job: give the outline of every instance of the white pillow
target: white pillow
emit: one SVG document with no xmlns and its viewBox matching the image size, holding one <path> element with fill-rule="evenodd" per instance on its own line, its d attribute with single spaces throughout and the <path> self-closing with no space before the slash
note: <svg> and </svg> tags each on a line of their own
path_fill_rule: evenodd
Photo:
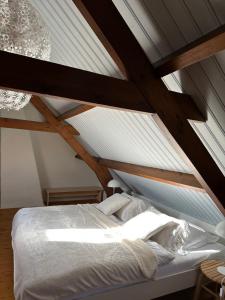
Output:
<svg viewBox="0 0 225 300">
<path fill-rule="evenodd" d="M 175 258 L 175 255 L 168 251 L 159 244 L 153 241 L 149 240 L 146 243 L 151 249 L 155 254 L 157 258 L 159 267 L 160 266 L 166 264 L 167 264 Z"/>
<path fill-rule="evenodd" d="M 171 222 L 164 228 L 159 232 L 156 233 L 151 239 L 159 244 L 169 251 L 174 253 L 178 252 L 182 248 L 190 233 L 189 225 L 186 221 L 182 220 L 169 216 L 168 217 Z M 150 207 L 150 210 L 158 215 L 158 217 L 164 216 L 166 215 L 162 213 L 154 207 Z"/>
<path fill-rule="evenodd" d="M 130 198 L 131 201 L 116 212 L 116 216 L 120 218 L 121 220 L 125 222 L 139 214 L 145 211 L 149 205 L 143 200 L 132 196 L 126 195 L 123 195 L 129 198 Z"/>
<path fill-rule="evenodd" d="M 169 217 L 165 215 L 159 215 L 149 210 L 146 210 L 146 211 L 140 214 L 139 214 L 122 225 L 122 232 L 124 236 L 124 239 L 134 240 L 139 239 L 146 240 L 167 226 L 171 221 Z"/>
<path fill-rule="evenodd" d="M 219 239 L 219 237 L 208 232 L 207 232 L 202 228 L 193 224 L 189 224 L 190 230 L 190 234 L 185 242 L 183 246 L 183 250 L 185 250 L 185 251 L 197 249 L 206 245 L 210 243 L 214 243 L 218 241 Z"/>
<path fill-rule="evenodd" d="M 111 215 L 113 214 L 130 201 L 130 199 L 121 195 L 121 194 L 116 193 L 111 196 L 107 198 L 102 202 L 96 205 L 96 208 L 102 212 L 106 215 Z"/>
<path fill-rule="evenodd" d="M 179 252 L 184 244 L 186 239 L 187 239 L 189 231 L 188 227 L 188 223 L 184 221 L 180 221 L 180 224 L 175 222 L 171 222 L 168 226 L 156 234 L 157 235 L 152 236 L 152 240 L 158 243 L 166 249 L 171 252 L 175 253 Z"/>
</svg>

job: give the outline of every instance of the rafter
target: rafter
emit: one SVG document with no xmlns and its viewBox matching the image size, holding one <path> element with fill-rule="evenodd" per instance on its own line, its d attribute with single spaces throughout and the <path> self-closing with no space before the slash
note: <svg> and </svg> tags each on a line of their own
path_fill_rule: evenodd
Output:
<svg viewBox="0 0 225 300">
<path fill-rule="evenodd" d="M 127 25 L 111 1 L 107 0 L 73 0 L 100 40 L 112 56 L 113 59 L 122 62 L 127 78 L 134 83 L 144 97 L 146 101 L 153 109 L 156 113 L 154 118 L 159 127 L 172 145 L 184 160 L 191 168 L 195 177 L 212 198 L 221 211 L 225 214 L 224 205 L 225 207 L 225 178 L 216 164 L 200 140 L 195 133 L 188 121 L 184 118 L 184 114 L 177 100 L 167 89 L 163 82 L 157 77 L 153 67 Z"/>
<path fill-rule="evenodd" d="M 108 196 L 109 195 L 111 194 L 111 190 L 107 187 L 107 183 L 112 179 L 112 177 L 107 168 L 103 166 L 100 166 L 96 159 L 92 157 L 84 147 L 76 139 L 70 132 L 66 127 L 62 127 L 61 125 L 61 121 L 58 120 L 52 112 L 42 100 L 37 96 L 32 96 L 31 102 L 34 106 L 45 118 L 49 123 L 61 136 L 74 151 L 79 154 L 86 163 L 96 174 L 104 189 Z"/>
<path fill-rule="evenodd" d="M 90 103 L 100 106 L 104 106 L 116 109 L 116 108 L 132 110 L 146 113 L 154 113 L 155 111 L 144 99 L 142 95 L 135 86 L 131 82 L 97 74 L 72 68 L 48 62 L 1 51 L 0 52 L 0 63 L 5 72 L 0 72 L 0 88 L 8 88 L 35 94 L 51 95 L 54 99 L 61 97 L 71 99 L 77 99 L 73 101 L 79 101 L 90 105 Z M 183 110 L 183 116 L 195 120 L 202 120 L 202 117 L 193 102 L 184 95 L 180 94 L 178 101 L 187 102 L 186 107 L 190 107 L 188 117 Z M 19 73 L 12 72 L 9 66 L 16 67 L 22 71 Z M 177 103 L 177 94 L 174 99 Z M 174 91 L 169 93 L 173 95 Z"/>
<path fill-rule="evenodd" d="M 49 123 L 45 122 L 41 122 L 25 120 L 16 119 L 4 118 L 0 118 L 0 127 L 5 128 L 21 129 L 34 131 L 38 131 L 51 132 L 55 133 L 57 132 Z M 75 135 L 79 135 L 79 132 L 71 126 L 66 124 L 64 125 L 63 125 L 71 134 Z"/>
<path fill-rule="evenodd" d="M 154 64 L 155 70 L 158 75 L 162 77 L 169 74 L 173 72 L 184 68 L 198 62 L 211 56 L 225 49 L 225 24 L 193 42 L 175 52 L 159 61 Z"/>
<path fill-rule="evenodd" d="M 95 157 L 99 164 L 106 167 L 110 169 L 121 171 L 127 173 L 141 177 L 153 180 L 153 181 L 165 183 L 171 185 L 190 189 L 198 191 L 205 192 L 205 191 L 200 184 L 193 175 L 181 172 L 165 170 L 157 168 L 150 167 L 133 164 L 117 161 Z M 76 158 L 81 159 L 81 157 L 76 154 Z"/>
<path fill-rule="evenodd" d="M 65 112 L 57 117 L 58 120 L 65 120 L 80 114 L 94 108 L 96 106 L 87 105 L 84 104 L 80 105 Z"/>
<path fill-rule="evenodd" d="M 202 122 L 206 121 L 206 116 L 203 115 L 198 108 L 191 97 L 188 95 L 174 92 L 170 91 L 170 92 L 176 100 L 182 109 L 184 116 L 184 118 L 191 120 L 199 121 Z M 65 112 L 57 117 L 58 120 L 63 120 L 68 119 L 75 116 L 92 109 L 96 107 L 97 106 L 83 105 L 79 105 L 79 106 Z"/>
<path fill-rule="evenodd" d="M 104 106 L 112 106 L 115 108 L 121 108 L 131 110 L 149 112 L 153 112 L 150 106 L 144 100 L 142 95 L 132 83 L 127 81 L 106 76 L 61 65 L 11 53 L 0 51 L 0 61 L 1 69 L 5 71 L 0 73 L 0 88 L 23 91 L 27 92 L 31 94 L 52 96 L 52 98 L 60 98 L 69 99 L 86 104 Z M 12 69 L 8 66 L 12 66 L 12 68 L 20 70 L 20 72 L 12 72 Z"/>
</svg>

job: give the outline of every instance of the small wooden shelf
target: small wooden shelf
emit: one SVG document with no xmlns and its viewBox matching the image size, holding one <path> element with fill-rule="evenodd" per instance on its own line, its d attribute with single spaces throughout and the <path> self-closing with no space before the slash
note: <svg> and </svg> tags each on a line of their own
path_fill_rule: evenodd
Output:
<svg viewBox="0 0 225 300">
<path fill-rule="evenodd" d="M 45 196 L 44 203 L 46 206 L 53 205 L 57 205 L 76 204 L 95 203 L 100 202 L 102 201 L 103 191 L 101 187 L 91 186 L 84 186 L 86 187 L 82 187 L 60 188 L 55 188 L 45 189 Z"/>
</svg>

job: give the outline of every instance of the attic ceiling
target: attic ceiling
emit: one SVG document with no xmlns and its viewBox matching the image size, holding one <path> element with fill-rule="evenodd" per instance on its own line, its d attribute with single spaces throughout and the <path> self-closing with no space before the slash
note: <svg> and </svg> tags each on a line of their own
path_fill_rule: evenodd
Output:
<svg viewBox="0 0 225 300">
<path fill-rule="evenodd" d="M 68 122 L 76 127 L 81 135 L 80 140 L 96 155 L 109 159 L 190 173 L 189 169 L 166 140 L 150 115 L 143 115 L 136 113 L 124 112 L 102 108 L 95 108 L 68 120 Z M 115 0 L 113 1 L 152 63 L 157 61 L 201 36 L 225 23 L 225 2 L 221 0 L 214 1 L 200 0 L 168 0 L 150 0 L 146 1 L 128 0 Z M 52 42 L 52 54 L 51 61 L 101 74 L 122 78 L 121 74 L 109 55 L 71 0 L 60 1 L 42 0 L 31 0 L 32 4 L 38 9 L 50 30 Z M 192 126 L 210 153 L 220 169 L 225 174 L 225 52 L 223 51 L 212 57 L 190 67 L 167 76 L 163 80 L 169 89 L 178 92 L 185 92 L 193 96 L 196 103 L 202 111 L 207 111 L 207 123 L 192 122 Z M 170 192 L 179 201 L 178 210 L 185 211 L 186 203 L 190 203 L 190 208 L 187 213 L 191 214 L 196 208 L 201 209 L 197 203 L 200 196 L 207 203 L 213 203 L 205 193 L 186 193 L 184 189 L 173 188 Z M 141 181 L 147 188 L 143 189 L 143 193 L 156 196 L 160 199 L 166 196 L 164 185 L 159 183 L 157 193 L 150 181 L 140 178 L 136 181 L 132 180 L 132 185 L 138 187 Z M 51 106 L 60 114 L 75 106 L 74 102 L 46 99 Z M 210 222 L 217 223 L 219 219 L 223 217 L 214 204 L 209 205 L 213 207 Z M 126 174 L 125 178 L 128 183 L 132 176 Z M 200 219 L 207 220 L 203 213 Z M 173 206 L 169 200 L 168 206 Z"/>
</svg>

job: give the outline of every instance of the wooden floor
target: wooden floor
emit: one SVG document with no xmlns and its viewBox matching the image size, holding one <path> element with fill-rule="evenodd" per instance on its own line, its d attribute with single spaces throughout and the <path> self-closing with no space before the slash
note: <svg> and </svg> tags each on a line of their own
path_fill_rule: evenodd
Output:
<svg viewBox="0 0 225 300">
<path fill-rule="evenodd" d="M 11 243 L 11 228 L 12 220 L 14 216 L 18 209 L 0 209 L 0 300 L 14 300 L 13 289 L 13 259 Z M 166 296 L 157 299 L 159 300 L 174 300 L 178 299 L 187 300 L 191 300 L 193 296 L 193 288 L 188 290 L 182 291 L 177 293 Z M 207 297 L 203 299 L 208 299 Z"/>
<path fill-rule="evenodd" d="M 13 291 L 13 259 L 11 243 L 11 228 L 12 220 L 14 216 L 18 209 L 0 209 L 0 300 L 14 300 Z"/>
</svg>

